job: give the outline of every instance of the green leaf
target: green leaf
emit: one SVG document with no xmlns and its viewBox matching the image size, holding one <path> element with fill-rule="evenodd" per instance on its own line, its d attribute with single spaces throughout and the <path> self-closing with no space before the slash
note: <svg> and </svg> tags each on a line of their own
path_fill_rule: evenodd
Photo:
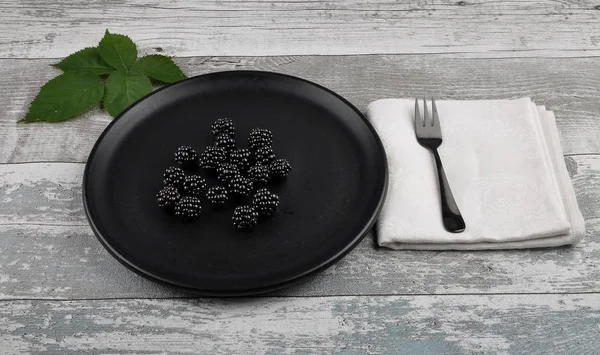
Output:
<svg viewBox="0 0 600 355">
<path fill-rule="evenodd" d="M 129 70 L 135 63 L 137 56 L 137 50 L 136 46 L 130 38 L 124 35 L 116 34 L 112 34 L 106 29 L 105 35 L 98 45 L 99 52 L 103 60 L 111 66 L 118 70 L 125 71 Z"/>
<path fill-rule="evenodd" d="M 181 70 L 173 61 L 170 57 L 162 55 L 155 54 L 142 57 L 137 61 L 133 67 L 134 69 L 139 71 L 156 80 L 166 83 L 173 83 L 186 78 L 186 75 Z"/>
<path fill-rule="evenodd" d="M 115 70 L 105 62 L 100 55 L 98 48 L 86 48 L 74 53 L 67 57 L 57 64 L 55 66 L 65 72 L 79 71 L 84 70 L 90 70 L 99 75 L 108 74 Z"/>
<path fill-rule="evenodd" d="M 150 80 L 144 74 L 137 72 L 126 72 L 116 71 L 111 73 L 106 82 L 106 95 L 104 101 L 104 106 L 108 113 L 114 117 L 120 113 L 126 108 L 134 102 L 152 91 L 152 86 Z"/>
<path fill-rule="evenodd" d="M 25 122 L 43 121 L 54 122 L 63 121 L 85 111 L 92 106 L 100 102 L 104 93 L 104 86 L 99 76 L 90 71 L 81 71 L 77 72 L 67 72 L 51 80 L 42 86 L 39 93 L 31 103 L 29 111 L 24 118 L 18 122 Z"/>
</svg>

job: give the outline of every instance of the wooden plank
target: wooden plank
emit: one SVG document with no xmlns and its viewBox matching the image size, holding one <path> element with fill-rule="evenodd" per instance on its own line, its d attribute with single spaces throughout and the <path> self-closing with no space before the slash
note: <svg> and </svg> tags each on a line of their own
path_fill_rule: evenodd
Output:
<svg viewBox="0 0 600 355">
<path fill-rule="evenodd" d="M 82 227 L 43 226 L 37 225 L 23 225 L 21 226 L 0 226 L 0 253 L 0 299 L 36 299 L 111 298 L 116 297 L 131 298 L 139 296 L 148 297 L 165 297 L 182 296 L 182 294 L 149 281 L 128 270 L 109 255 L 97 240 L 88 226 Z"/>
<path fill-rule="evenodd" d="M 584 243 L 572 248 L 487 252 L 401 252 L 375 248 L 372 235 L 368 236 L 354 251 L 334 266 L 290 289 L 280 291 L 278 295 L 304 295 L 451 294 L 600 292 L 600 161 L 600 155 L 567 157 L 568 163 L 579 202 L 587 222 L 587 235 Z M 83 164 L 36 163 L 0 165 L 0 278 L 0 299 L 42 298 L 77 299 L 116 297 L 168 297 L 182 295 L 142 279 L 122 266 L 108 254 L 94 237 L 88 226 L 82 211 L 80 182 Z"/>
<path fill-rule="evenodd" d="M 83 209 L 81 187 L 84 164 L 78 163 L 35 163 L 33 164 L 16 164 L 0 165 L 0 195 L 2 199 L 0 203 L 0 225 L 13 225 L 25 223 L 56 225 L 87 225 Z"/>
<path fill-rule="evenodd" d="M 596 2 L 570 0 L 558 2 L 549 0 L 500 2 L 491 0 L 473 2 L 440 0 L 421 2 L 382 0 L 373 1 L 355 0 L 337 0 L 324 2 L 307 0 L 267 2 L 263 1 L 210 1 L 178 0 L 157 3 L 140 0 L 112 1 L 64 1 L 42 2 L 3 0 L 0 4 L 0 58 L 43 58 L 62 57 L 83 47 L 96 45 L 106 28 L 114 32 L 128 34 L 147 52 L 151 50 L 177 56 L 222 55 L 296 55 L 307 54 L 326 55 L 394 53 L 406 54 L 435 53 L 451 53 L 474 57 L 552 56 L 599 56 L 600 12 Z"/>
<path fill-rule="evenodd" d="M 223 58 L 177 58 L 176 60 L 189 76 L 222 70 L 253 69 L 274 71 L 303 77 L 328 87 L 346 97 L 363 111 L 370 101 L 388 97 L 431 97 L 461 99 L 486 99 L 531 96 L 539 104 L 543 104 L 555 112 L 562 137 L 565 154 L 600 153 L 600 75 L 600 58 L 538 59 L 526 58 L 489 60 L 459 59 L 441 55 L 389 56 L 371 56 L 247 57 Z M 0 163 L 14 162 L 53 161 L 84 162 L 95 141 L 110 120 L 108 115 L 98 110 L 93 110 L 76 119 L 60 124 L 15 124 L 23 115 L 42 84 L 57 74 L 57 70 L 48 66 L 56 60 L 0 60 L 0 91 L 12 93 L 0 97 Z"/>
<path fill-rule="evenodd" d="M 502 296 L 431 296 L 409 297 L 403 296 L 296 298 L 269 298 L 226 300 L 106 300 L 84 301 L 16 301 L 0 303 L 0 337 L 4 354 L 43 353 L 71 354 L 92 353 L 96 354 L 115 353 L 124 354 L 145 353 L 242 354 L 463 354 L 516 353 L 539 354 L 594 354 L 600 347 L 600 294 L 580 295 Z"/>
<path fill-rule="evenodd" d="M 490 294 L 507 293 L 524 294 L 587 292 L 600 292 L 600 219 L 588 220 L 588 234 L 585 241 L 576 247 L 555 249 L 485 252 L 457 252 L 395 251 L 374 248 L 373 235 L 368 236 L 354 251 L 332 267 L 293 286 L 275 293 L 282 296 L 373 295 L 392 294 L 415 295 L 442 294 Z M 70 299 L 184 297 L 188 295 L 143 279 L 122 266 L 105 251 L 88 227 L 23 225 L 19 226 L 0 226 L 0 300 L 25 299 Z"/>
</svg>

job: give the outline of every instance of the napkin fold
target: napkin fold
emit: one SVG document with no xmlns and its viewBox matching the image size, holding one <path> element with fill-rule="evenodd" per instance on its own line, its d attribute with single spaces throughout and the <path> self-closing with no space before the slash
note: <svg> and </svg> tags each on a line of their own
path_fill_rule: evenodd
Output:
<svg viewBox="0 0 600 355">
<path fill-rule="evenodd" d="M 442 130 L 443 142 L 438 151 L 440 155 L 453 193 L 467 226 L 463 233 L 449 233 L 444 229 L 441 216 L 439 187 L 433 158 L 430 152 L 418 144 L 414 130 L 414 99 L 383 99 L 371 103 L 368 108 L 367 117 L 379 134 L 387 154 L 389 169 L 388 195 L 376 228 L 378 244 L 392 249 L 457 250 L 502 249 L 547 247 L 579 243 L 585 234 L 585 226 L 565 164 L 554 114 L 541 106 L 537 106 L 528 98 L 514 100 L 436 101 Z"/>
</svg>

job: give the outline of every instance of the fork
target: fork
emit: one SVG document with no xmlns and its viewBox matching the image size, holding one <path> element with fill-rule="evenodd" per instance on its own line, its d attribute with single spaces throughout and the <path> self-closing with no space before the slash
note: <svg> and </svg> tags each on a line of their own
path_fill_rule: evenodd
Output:
<svg viewBox="0 0 600 355">
<path fill-rule="evenodd" d="M 423 98 L 424 112 L 424 117 L 422 118 L 419 110 L 418 99 L 415 99 L 415 130 L 418 143 L 431 151 L 435 159 L 441 196 L 441 204 L 443 223 L 445 228 L 448 232 L 457 233 L 463 232 L 466 226 L 452 193 L 437 149 L 442 143 L 442 135 L 437 108 L 434 100 L 432 98 L 432 120 L 430 120 L 426 100 Z"/>
</svg>

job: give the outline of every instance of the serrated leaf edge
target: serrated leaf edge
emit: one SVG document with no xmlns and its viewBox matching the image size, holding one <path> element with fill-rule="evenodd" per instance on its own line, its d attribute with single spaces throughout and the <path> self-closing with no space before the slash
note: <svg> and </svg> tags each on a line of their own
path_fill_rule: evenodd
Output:
<svg viewBox="0 0 600 355">
<path fill-rule="evenodd" d="M 136 61 L 138 60 L 138 55 L 137 46 L 135 43 L 129 36 L 121 34 L 114 33 L 110 33 L 108 29 L 106 29 L 104 37 L 100 40 L 99 44 L 101 43 L 104 38 L 108 35 L 119 36 L 124 37 L 131 41 L 134 45 L 136 52 L 136 57 L 135 61 Z M 125 64 L 119 52 L 118 51 L 116 52 L 124 67 L 126 72 L 130 70 L 132 68 L 128 68 Z M 105 62 L 107 61 L 103 58 L 101 52 L 100 55 Z M 121 71 L 118 67 L 114 69 L 117 70 Z M 134 61 L 134 66 L 135 64 L 135 62 Z M 111 66 L 111 67 L 115 68 L 112 66 Z"/>
<path fill-rule="evenodd" d="M 178 69 L 180 73 L 180 74 L 184 76 L 180 79 L 176 81 L 164 81 L 157 78 L 143 71 L 139 68 L 136 68 L 139 72 L 145 75 L 152 81 L 165 84 L 172 84 L 178 81 L 188 78 L 188 77 L 178 65 L 173 61 L 172 57 L 160 54 L 149 54 L 144 56 L 137 59 L 136 62 L 132 68 L 135 68 L 135 65 L 139 63 L 138 62 L 144 58 L 151 57 L 162 57 L 167 59 L 170 60 L 173 65 Z"/>
<path fill-rule="evenodd" d="M 78 72 L 72 72 L 64 73 L 60 75 L 53 78 L 40 87 L 40 89 L 37 94 L 34 98 L 29 105 L 28 110 L 24 117 L 15 123 L 27 123 L 38 122 L 43 121 L 52 123 L 61 122 L 67 120 L 76 116 L 88 110 L 94 105 L 98 104 L 103 101 L 104 96 L 105 92 L 105 84 L 102 82 L 100 77 L 98 76 L 99 81 L 95 84 L 100 84 L 102 87 L 102 93 L 98 101 L 93 103 L 86 108 L 70 117 L 66 118 L 65 120 L 59 121 L 47 121 L 43 119 L 39 118 L 33 119 L 29 119 L 28 116 L 30 112 L 32 104 L 39 95 L 44 88 L 51 82 L 56 79 L 66 74 L 75 75 L 83 71 Z M 93 86 L 90 86 L 83 91 L 88 90 Z M 93 74 L 98 75 L 90 71 L 88 71 Z"/>
<path fill-rule="evenodd" d="M 149 77 L 145 74 L 141 72 L 136 70 L 126 72 L 120 71 L 118 71 L 124 74 L 127 80 L 127 75 L 135 73 L 139 74 L 145 78 L 147 78 L 149 83 L 150 81 L 151 87 L 150 91 L 139 98 L 135 99 L 132 103 L 125 108 L 113 114 L 112 109 L 110 109 L 105 105 L 105 101 L 103 99 L 102 102 L 103 107 L 110 116 L 115 117 L 117 116 L 127 109 L 127 107 L 131 106 L 131 105 L 147 95 L 152 92 L 152 83 Z M 126 79 L 126 82 L 127 87 L 128 87 L 128 83 Z M 106 91 L 106 87 L 105 85 L 105 89 Z"/>
<path fill-rule="evenodd" d="M 102 57 L 99 52 L 98 47 L 86 47 L 82 49 L 72 53 L 66 57 L 62 59 L 60 63 L 51 64 L 51 67 L 52 66 L 59 69 L 63 71 L 63 73 L 69 72 L 80 71 L 88 70 L 101 69 L 111 68 L 115 70 L 119 69 L 115 68 L 106 62 Z M 65 60 L 67 58 L 78 53 L 89 49 L 94 49 L 98 50 L 98 56 L 99 54 L 101 60 L 106 64 L 106 67 L 94 67 L 86 68 L 75 70 L 70 70 L 68 71 L 60 67 L 61 62 Z M 107 74 L 97 74 L 98 75 L 108 75 L 109 73 Z"/>
</svg>

